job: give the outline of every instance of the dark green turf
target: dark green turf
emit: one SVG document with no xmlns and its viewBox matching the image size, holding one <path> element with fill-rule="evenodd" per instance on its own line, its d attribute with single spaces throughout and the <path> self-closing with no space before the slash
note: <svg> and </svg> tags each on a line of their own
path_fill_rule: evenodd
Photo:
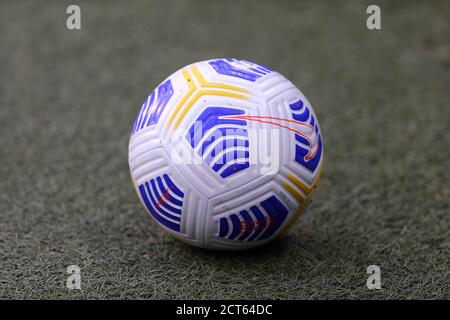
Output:
<svg viewBox="0 0 450 320">
<path fill-rule="evenodd" d="M 368 31 L 365 26 L 367 1 L 324 2 L 248 1 L 199 1 L 155 2 L 139 1 L 90 3 L 78 0 L 82 10 L 82 30 L 74 33 L 65 29 L 65 8 L 73 1 L 1 1 L 0 8 L 0 298 L 401 298 L 450 298 L 449 169 L 450 6 L 448 1 L 376 1 L 382 8 L 382 31 Z M 215 253 L 192 248 L 167 236 L 147 215 L 132 187 L 127 164 L 128 136 L 142 101 L 161 80 L 185 64 L 214 57 L 240 57 L 263 63 L 281 72 L 299 86 L 311 102 L 319 118 L 325 141 L 325 172 L 311 208 L 286 236 L 266 247 L 242 253 Z M 82 291 L 67 290 L 65 268 L 72 263 L 82 267 Z M 372 292 L 366 288 L 366 268 L 373 263 L 382 267 L 382 290 Z"/>
</svg>

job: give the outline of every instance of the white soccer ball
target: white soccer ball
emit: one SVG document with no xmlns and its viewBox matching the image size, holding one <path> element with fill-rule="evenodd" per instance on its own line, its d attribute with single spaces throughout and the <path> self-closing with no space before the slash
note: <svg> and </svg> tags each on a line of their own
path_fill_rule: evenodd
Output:
<svg viewBox="0 0 450 320">
<path fill-rule="evenodd" d="M 298 88 L 280 74 L 263 65 L 236 59 L 215 59 L 192 64 L 177 71 L 161 83 L 149 96 L 143 104 L 134 124 L 129 144 L 129 165 L 134 185 L 141 201 L 153 219 L 165 230 L 177 238 L 199 247 L 215 249 L 238 249 L 249 248 L 265 244 L 284 232 L 304 211 L 315 190 L 319 180 L 323 157 L 323 143 L 319 125 L 311 105 Z"/>
</svg>

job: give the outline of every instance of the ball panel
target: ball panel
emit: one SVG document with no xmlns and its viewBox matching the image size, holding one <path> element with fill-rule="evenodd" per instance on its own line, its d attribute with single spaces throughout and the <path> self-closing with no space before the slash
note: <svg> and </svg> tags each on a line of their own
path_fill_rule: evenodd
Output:
<svg viewBox="0 0 450 320">
<path fill-rule="evenodd" d="M 152 218 L 167 232 L 181 240 L 186 241 L 194 245 L 202 246 L 203 240 L 203 228 L 205 221 L 205 216 L 207 203 L 207 199 L 200 195 L 192 185 L 181 175 L 164 150 L 162 146 L 148 150 L 136 156 L 133 154 L 140 149 L 136 148 L 130 154 L 130 170 L 136 190 L 143 205 Z"/>
<path fill-rule="evenodd" d="M 139 193 L 144 204 L 151 216 L 159 223 L 172 231 L 180 233 L 181 231 L 181 221 L 184 193 L 173 181 L 167 173 L 149 179 L 138 186 Z"/>
<path fill-rule="evenodd" d="M 161 115 L 174 93 L 174 91 L 171 79 L 170 78 L 163 82 L 151 93 L 143 104 L 139 113 L 135 121 L 131 134 L 133 135 L 142 130 L 146 128 L 154 125 L 158 122 Z"/>
<path fill-rule="evenodd" d="M 309 102 L 296 87 L 295 90 L 290 90 L 280 94 L 271 104 L 275 104 L 276 99 L 276 106 L 284 105 L 283 109 L 286 119 L 289 119 L 290 128 L 289 139 L 285 140 L 288 145 L 284 145 L 285 153 L 290 155 L 283 164 L 279 174 L 276 178 L 283 187 L 287 190 L 290 197 L 295 199 L 298 205 L 296 212 L 291 218 L 290 222 L 286 224 L 281 233 L 285 232 L 298 218 L 306 209 L 310 201 L 319 181 L 322 162 L 323 147 L 320 129 L 317 119 Z"/>
<path fill-rule="evenodd" d="M 230 58 L 226 59 L 218 59 L 207 61 L 208 64 L 219 74 L 224 75 L 251 82 L 255 82 L 264 76 L 271 73 L 272 71 L 270 68 L 251 62 L 244 60 Z"/>
<path fill-rule="evenodd" d="M 233 248 L 239 245 L 242 249 L 260 245 L 276 237 L 280 231 L 297 209 L 297 203 L 289 199 L 284 188 L 271 176 L 267 175 L 259 178 L 245 185 L 210 199 L 207 226 L 208 224 L 209 245 L 213 247 L 224 249 L 228 247 Z"/>
</svg>

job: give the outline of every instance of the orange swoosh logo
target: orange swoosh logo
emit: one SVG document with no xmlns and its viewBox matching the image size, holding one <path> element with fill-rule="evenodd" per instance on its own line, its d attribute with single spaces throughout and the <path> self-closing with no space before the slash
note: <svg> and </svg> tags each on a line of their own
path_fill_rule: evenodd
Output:
<svg viewBox="0 0 450 320">
<path fill-rule="evenodd" d="M 318 150 L 318 147 L 312 152 L 312 146 L 313 144 L 311 138 L 307 135 L 305 133 L 301 132 L 279 122 L 274 122 L 274 120 L 278 121 L 291 123 L 305 127 L 309 128 L 314 134 L 314 127 L 308 124 L 299 121 L 283 118 L 267 116 L 262 116 L 240 115 L 232 115 L 228 116 L 224 116 L 221 118 L 225 118 L 238 119 L 252 121 L 263 123 L 270 124 L 289 130 L 301 136 L 307 140 L 309 144 L 309 148 L 308 153 L 305 157 L 305 160 L 309 160 L 314 158 Z"/>
</svg>

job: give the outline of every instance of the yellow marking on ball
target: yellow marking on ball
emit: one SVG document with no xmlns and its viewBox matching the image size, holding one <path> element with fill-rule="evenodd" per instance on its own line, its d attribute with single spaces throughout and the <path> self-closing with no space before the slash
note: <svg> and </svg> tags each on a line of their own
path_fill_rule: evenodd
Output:
<svg viewBox="0 0 450 320">
<path fill-rule="evenodd" d="M 166 123 L 165 128 L 169 127 L 173 120 L 176 115 L 185 103 L 190 96 L 195 92 L 196 88 L 195 84 L 192 78 L 188 72 L 187 70 L 183 70 L 182 73 L 188 86 L 188 90 L 184 96 L 179 101 L 170 115 Z"/>
<path fill-rule="evenodd" d="M 247 97 L 248 96 L 236 93 L 214 90 L 200 90 L 195 93 L 195 94 L 184 107 L 182 111 L 178 114 L 177 118 L 174 123 L 172 130 L 176 129 L 179 125 L 182 120 L 187 113 L 195 102 L 200 98 L 205 95 L 209 95 L 224 96 L 241 99 L 246 99 Z"/>
<path fill-rule="evenodd" d="M 172 127 L 171 130 L 175 130 L 195 102 L 202 96 L 207 95 L 225 96 L 240 99 L 248 99 L 247 95 L 241 94 L 248 91 L 247 89 L 231 85 L 221 83 L 209 82 L 206 81 L 200 72 L 196 67 L 192 67 L 191 70 L 198 82 L 201 88 L 212 88 L 210 89 L 202 89 L 198 90 L 191 76 L 187 70 L 183 70 L 182 72 L 189 89 L 177 104 L 167 120 L 165 127 Z M 238 91 L 239 93 L 220 90 L 224 89 L 232 91 Z M 212 89 L 220 89 L 218 90 L 210 90 Z"/>
<path fill-rule="evenodd" d="M 279 235 L 283 234 L 286 230 L 290 228 L 292 225 L 300 216 L 304 211 L 306 206 L 317 188 L 318 183 L 319 183 L 322 171 L 322 164 L 319 171 L 319 172 L 316 178 L 310 186 L 308 186 L 302 182 L 295 176 L 291 174 L 287 176 L 292 183 L 306 194 L 306 196 L 303 195 L 295 188 L 289 183 L 283 183 L 283 187 L 297 199 L 299 203 L 299 207 L 291 219 L 283 228 L 280 232 Z"/>
<path fill-rule="evenodd" d="M 196 67 L 192 67 L 192 71 L 197 79 L 201 87 L 216 88 L 231 90 L 231 91 L 248 92 L 248 89 L 236 86 L 226 84 L 222 83 L 212 82 L 207 82 L 204 78 L 200 72 Z"/>
</svg>

